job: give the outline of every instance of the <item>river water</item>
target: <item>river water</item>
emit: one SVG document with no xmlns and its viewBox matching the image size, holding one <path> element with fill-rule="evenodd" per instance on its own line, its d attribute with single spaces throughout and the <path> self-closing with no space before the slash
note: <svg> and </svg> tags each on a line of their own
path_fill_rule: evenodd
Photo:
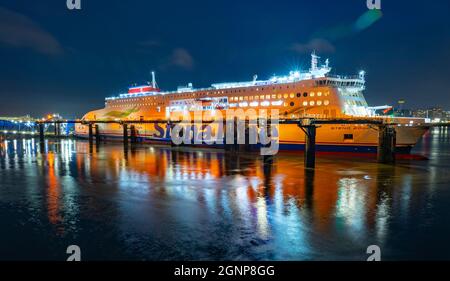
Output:
<svg viewBox="0 0 450 281">
<path fill-rule="evenodd" d="M 234 155 L 220 150 L 139 145 L 125 149 L 119 142 L 90 146 L 88 142 L 79 140 L 50 140 L 43 146 L 33 139 L 2 140 L 0 150 L 0 260 L 67 260 L 66 248 L 70 245 L 79 245 L 83 260 L 367 260 L 366 248 L 370 245 L 379 245 L 383 260 L 425 260 L 450 259 L 450 134 L 450 130 L 435 128 L 424 136 L 412 153 L 428 158 L 399 159 L 395 166 L 377 164 L 374 157 L 343 154 L 319 154 L 315 171 L 304 171 L 302 153 L 279 153 L 270 165 L 265 165 L 257 154 Z"/>
</svg>

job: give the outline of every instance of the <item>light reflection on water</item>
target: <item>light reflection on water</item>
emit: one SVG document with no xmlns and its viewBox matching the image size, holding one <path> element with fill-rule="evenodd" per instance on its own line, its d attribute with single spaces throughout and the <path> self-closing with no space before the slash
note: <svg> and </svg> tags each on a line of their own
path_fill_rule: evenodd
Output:
<svg viewBox="0 0 450 281">
<path fill-rule="evenodd" d="M 280 153 L 271 165 L 264 165 L 259 156 L 254 154 L 233 155 L 217 150 L 161 147 L 140 145 L 124 150 L 122 144 L 105 144 L 90 146 L 88 142 L 71 140 L 47 141 L 43 146 L 33 140 L 2 140 L 0 147 L 0 223 L 2 231 L 0 235 L 0 259 L 65 259 L 65 248 L 74 243 L 81 247 L 84 259 L 127 259 L 264 260 L 366 260 L 366 247 L 375 244 L 381 246 L 383 259 L 450 259 L 450 252 L 446 242 L 450 232 L 448 221 L 450 214 L 450 177 L 447 172 L 450 167 L 450 136 L 448 130 L 434 129 L 416 148 L 415 153 L 426 155 L 430 160 L 399 160 L 397 166 L 377 165 L 373 159 L 342 155 L 320 155 L 316 171 L 304 171 L 302 154 Z"/>
</svg>

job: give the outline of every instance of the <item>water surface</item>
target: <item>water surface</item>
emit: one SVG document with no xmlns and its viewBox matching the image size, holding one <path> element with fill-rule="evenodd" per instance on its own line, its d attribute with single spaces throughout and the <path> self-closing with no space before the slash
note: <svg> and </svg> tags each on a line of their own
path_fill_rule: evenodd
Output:
<svg viewBox="0 0 450 281">
<path fill-rule="evenodd" d="M 265 165 L 257 154 L 227 154 L 220 150 L 179 148 L 159 146 L 138 145 L 125 149 L 118 142 L 91 146 L 85 141 L 68 140 L 48 141 L 42 148 L 36 140 L 2 140 L 0 150 L 0 259 L 9 260 L 39 259 L 48 260 L 66 260 L 66 247 L 75 244 L 80 246 L 83 260 L 366 260 L 366 247 L 373 244 L 381 246 L 383 260 L 450 259 L 450 132 L 446 129 L 435 129 L 418 144 L 413 153 L 426 156 L 429 160 L 399 160 L 396 166 L 377 164 L 374 157 L 358 157 L 346 155 L 319 155 L 316 170 L 305 172 L 302 153 L 281 153 L 275 157 L 272 165 Z"/>
</svg>

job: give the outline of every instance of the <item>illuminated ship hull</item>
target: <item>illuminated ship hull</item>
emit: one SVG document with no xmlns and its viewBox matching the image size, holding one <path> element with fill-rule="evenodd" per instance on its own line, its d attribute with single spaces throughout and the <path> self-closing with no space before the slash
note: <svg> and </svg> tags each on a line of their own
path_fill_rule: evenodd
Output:
<svg viewBox="0 0 450 281">
<path fill-rule="evenodd" d="M 262 81 L 255 80 L 248 82 L 213 84 L 211 88 L 193 89 L 191 85 L 172 92 L 162 92 L 157 89 L 154 81 L 152 87 L 146 86 L 130 88 L 129 92 L 118 97 L 106 98 L 105 108 L 89 112 L 82 119 L 87 120 L 161 120 L 161 123 L 135 124 L 136 134 L 139 141 L 159 143 L 171 143 L 170 126 L 165 122 L 181 114 L 188 114 L 201 111 L 203 120 L 214 120 L 221 113 L 224 117 L 227 110 L 245 110 L 252 109 L 257 111 L 263 109 L 269 113 L 273 109 L 278 110 L 280 117 L 285 120 L 307 117 L 321 119 L 378 119 L 389 118 L 389 122 L 396 124 L 397 140 L 397 151 L 408 153 L 428 129 L 423 119 L 411 118 L 397 118 L 376 116 L 374 109 L 367 106 L 363 93 L 365 82 L 363 74 L 353 77 L 333 77 L 327 74 L 330 70 L 328 64 L 317 68 L 317 57 L 313 54 L 311 70 L 306 73 L 295 72 L 288 76 Z M 369 152 L 376 152 L 378 143 L 378 129 L 370 125 L 322 125 L 317 131 L 316 142 L 318 151 Z M 278 128 L 280 150 L 303 150 L 305 143 L 305 133 L 294 124 L 280 124 Z M 119 123 L 98 124 L 102 138 L 123 140 L 123 128 Z M 201 134 L 206 131 L 215 132 L 219 130 L 215 124 L 196 127 L 196 134 Z M 75 134 L 81 137 L 87 137 L 89 127 L 77 124 Z"/>
<path fill-rule="evenodd" d="M 366 125 L 323 125 L 317 130 L 316 143 L 317 151 L 338 152 L 348 152 L 373 153 L 377 151 L 378 139 L 378 133 L 377 128 Z M 143 142 L 167 144 L 171 144 L 170 128 L 165 122 L 153 124 L 136 124 L 137 138 L 139 142 Z M 305 136 L 302 130 L 295 125 L 287 124 L 282 124 L 278 126 L 279 134 L 279 144 L 280 150 L 293 150 L 300 151 L 304 150 L 305 142 Z M 409 153 L 417 142 L 427 130 L 427 126 L 406 126 L 397 128 L 397 152 L 404 153 Z M 123 128 L 117 124 L 99 124 L 102 138 L 113 140 L 123 140 Z M 83 130 L 84 126 L 79 125 L 76 133 L 77 136 L 87 138 L 88 134 L 87 130 Z M 206 125 L 201 129 L 196 130 L 199 134 L 207 131 L 209 126 L 213 127 L 213 125 Z M 219 144 L 214 144 L 213 147 L 223 147 Z M 197 145 L 207 145 L 206 142 Z M 213 128 L 212 131 L 218 131 Z"/>
</svg>

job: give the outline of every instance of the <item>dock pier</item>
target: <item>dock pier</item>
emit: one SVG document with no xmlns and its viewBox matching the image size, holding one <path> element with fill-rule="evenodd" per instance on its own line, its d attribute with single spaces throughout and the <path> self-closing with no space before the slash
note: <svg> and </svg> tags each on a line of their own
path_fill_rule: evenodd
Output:
<svg viewBox="0 0 450 281">
<path fill-rule="evenodd" d="M 395 163 L 396 133 L 395 128 L 396 124 L 386 123 L 381 120 L 365 119 L 323 119 L 304 118 L 293 120 L 279 120 L 279 124 L 295 124 L 305 132 L 305 142 L 304 161 L 306 169 L 314 169 L 316 160 L 316 135 L 320 125 L 329 124 L 337 124 L 372 125 L 378 128 L 379 138 L 377 152 L 377 159 L 378 163 L 391 164 Z M 59 128 L 61 123 L 75 123 L 88 126 L 88 138 L 91 145 L 94 141 L 99 144 L 101 137 L 101 133 L 99 129 L 99 124 L 120 124 L 123 129 L 123 140 L 124 146 L 128 146 L 131 141 L 132 145 L 138 141 L 138 133 L 135 126 L 136 124 L 157 123 L 168 123 L 172 130 L 172 125 L 177 122 L 166 120 L 120 120 L 116 121 L 94 120 L 60 120 L 58 121 L 40 121 L 36 122 L 39 128 L 39 138 L 42 143 L 45 137 L 44 128 L 44 124 L 53 124 L 55 128 L 55 136 L 60 136 Z M 250 138 L 250 124 L 249 120 L 239 120 L 235 117 L 234 122 L 227 122 L 224 127 L 224 150 L 235 153 L 242 152 L 247 152 L 251 150 L 251 146 L 248 142 Z M 228 128 L 229 124 L 234 125 L 233 132 L 233 144 L 226 144 Z M 265 121 L 265 126 L 269 137 L 272 138 L 271 133 L 271 126 L 270 119 Z M 263 158 L 264 163 L 271 163 L 274 155 L 265 155 Z M 244 135 L 240 135 L 239 126 L 244 126 Z M 246 140 L 245 144 L 239 144 L 238 140 Z M 171 146 L 177 146 L 172 142 Z M 192 120 L 192 124 L 196 123 Z"/>
</svg>

